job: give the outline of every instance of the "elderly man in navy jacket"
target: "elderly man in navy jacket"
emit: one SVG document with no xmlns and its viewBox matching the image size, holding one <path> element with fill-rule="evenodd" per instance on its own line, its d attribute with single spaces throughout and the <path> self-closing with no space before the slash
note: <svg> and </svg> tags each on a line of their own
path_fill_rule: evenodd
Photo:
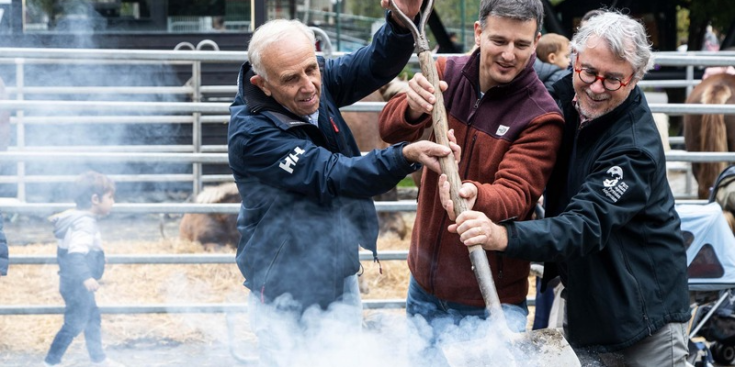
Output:
<svg viewBox="0 0 735 367">
<path fill-rule="evenodd" d="M 282 365 L 286 346 L 274 337 L 273 323 L 288 317 L 263 317 L 273 307 L 299 319 L 302 312 L 311 306 L 326 310 L 338 302 L 355 310 L 353 316 L 362 315 L 356 278 L 360 268 L 358 246 L 371 250 L 376 257 L 377 217 L 372 196 L 385 192 L 422 165 L 439 171 L 438 158 L 453 154 L 449 148 L 427 141 L 410 144 L 401 143 L 362 155 L 338 109 L 356 102 L 394 78 L 408 62 L 413 50 L 413 38 L 395 14 L 388 11 L 386 24 L 376 32 L 370 45 L 340 58 L 327 60 L 315 55 L 313 31 L 297 21 L 274 20 L 256 29 L 248 49 L 248 62 L 243 65 L 238 80 L 238 93 L 232 105 L 228 137 L 229 159 L 242 201 L 237 227 L 241 235 L 236 260 L 249 288 L 253 326 L 260 340 L 262 365 Z M 421 0 L 403 0 L 396 5 L 413 20 L 419 12 Z M 388 8 L 388 0 L 381 0 L 381 6 Z M 459 147 L 454 144 L 455 156 L 459 155 Z"/>
</svg>

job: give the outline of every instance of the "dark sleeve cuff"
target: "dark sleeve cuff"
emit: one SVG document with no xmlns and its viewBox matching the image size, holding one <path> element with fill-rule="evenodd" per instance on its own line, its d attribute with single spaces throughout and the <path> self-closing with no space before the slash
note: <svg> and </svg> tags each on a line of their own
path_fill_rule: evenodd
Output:
<svg viewBox="0 0 735 367">
<path fill-rule="evenodd" d="M 497 224 L 504 226 L 507 232 L 507 247 L 503 253 L 509 257 L 513 257 L 517 254 L 519 249 L 518 242 L 518 234 L 517 230 L 516 223 L 512 221 L 504 221 Z"/>
<path fill-rule="evenodd" d="M 398 162 L 398 167 L 403 167 L 405 174 L 409 174 L 414 172 L 422 168 L 421 164 L 417 162 L 411 162 L 407 160 L 403 153 L 403 148 L 410 143 L 406 142 L 402 142 L 394 145 L 395 149 L 395 157 L 397 164 Z"/>
</svg>

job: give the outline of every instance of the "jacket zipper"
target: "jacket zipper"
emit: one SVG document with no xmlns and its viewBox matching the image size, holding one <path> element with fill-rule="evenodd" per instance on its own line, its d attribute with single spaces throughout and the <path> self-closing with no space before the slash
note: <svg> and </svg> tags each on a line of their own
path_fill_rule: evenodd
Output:
<svg viewBox="0 0 735 367">
<path fill-rule="evenodd" d="M 442 236 L 443 230 L 438 231 L 437 245 L 432 256 L 431 268 L 430 273 L 430 292 L 432 295 L 435 291 L 435 284 L 436 270 L 438 266 L 438 254 L 440 249 L 442 245 Z M 442 216 L 442 218 L 439 229 L 446 228 L 445 222 L 448 217 L 446 214 Z"/>
<path fill-rule="evenodd" d="M 476 142 L 477 134 L 474 134 L 470 145 L 470 149 L 465 153 L 467 158 L 465 169 L 462 178 L 467 178 L 468 172 L 470 166 L 472 155 L 471 153 L 473 152 L 474 148 Z"/>
<path fill-rule="evenodd" d="M 286 242 L 286 240 L 284 240 L 278 248 L 278 249 L 275 255 L 269 264 L 264 277 L 260 292 L 260 301 L 261 303 L 265 303 L 265 298 L 264 296 L 266 285 L 268 281 L 270 273 L 284 246 Z"/>
<path fill-rule="evenodd" d="M 644 296 L 643 296 L 641 288 L 637 278 L 634 275 L 629 264 L 628 257 L 626 256 L 626 252 L 624 248 L 621 248 L 621 254 L 625 264 L 626 269 L 628 273 L 634 280 L 637 293 L 641 303 L 641 308 L 642 316 L 647 328 L 649 336 L 653 334 L 647 313 L 647 308 Z"/>
</svg>

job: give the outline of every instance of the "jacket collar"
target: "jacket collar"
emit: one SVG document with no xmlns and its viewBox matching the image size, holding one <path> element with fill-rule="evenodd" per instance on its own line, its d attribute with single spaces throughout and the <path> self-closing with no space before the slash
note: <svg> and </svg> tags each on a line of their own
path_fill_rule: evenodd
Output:
<svg viewBox="0 0 735 367">
<path fill-rule="evenodd" d="M 248 108 L 251 113 L 258 113 L 268 111 L 274 112 L 304 122 L 308 123 L 304 117 L 296 115 L 289 111 L 285 108 L 273 98 L 266 95 L 263 92 L 258 86 L 254 85 L 250 82 L 250 77 L 256 75 L 248 61 L 242 65 L 239 75 L 238 86 L 238 93 L 243 99 Z"/>
<path fill-rule="evenodd" d="M 506 84 L 499 84 L 489 89 L 485 94 L 492 98 L 496 98 L 508 95 L 510 93 L 518 92 L 523 90 L 531 84 L 538 78 L 534 71 L 533 66 L 536 59 L 536 55 L 532 54 L 525 67 L 512 81 Z M 480 50 L 476 49 L 470 56 L 470 59 L 463 71 L 463 75 L 471 81 L 478 91 L 478 96 L 481 91 L 479 81 L 480 75 L 479 71 L 480 63 Z"/>
</svg>

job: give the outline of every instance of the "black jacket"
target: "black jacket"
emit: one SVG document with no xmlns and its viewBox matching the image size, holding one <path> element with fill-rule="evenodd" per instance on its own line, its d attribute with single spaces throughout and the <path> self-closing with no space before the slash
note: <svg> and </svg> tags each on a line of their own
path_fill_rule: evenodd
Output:
<svg viewBox="0 0 735 367">
<path fill-rule="evenodd" d="M 643 93 L 636 87 L 622 104 L 604 116 L 589 122 L 579 130 L 579 116 L 572 102 L 574 94 L 571 74 L 554 85 L 555 93 L 566 120 L 565 131 L 557 164 L 547 187 L 546 212 L 548 219 L 508 224 L 508 256 L 540 261 L 557 260 L 567 292 L 568 339 L 572 345 L 587 347 L 594 351 L 609 352 L 630 346 L 655 332 L 667 323 L 688 321 L 689 312 L 685 249 L 681 235 L 680 222 L 666 175 L 666 162 L 661 141 Z M 554 272 L 550 271 L 544 277 L 552 276 Z"/>
<path fill-rule="evenodd" d="M 390 21 L 374 35 L 371 45 L 337 59 L 328 60 L 321 70 L 322 84 L 318 127 L 292 114 L 249 82 L 253 72 L 247 62 L 243 67 L 238 80 L 239 91 L 231 107 L 231 118 L 228 134 L 229 161 L 242 201 L 238 222 L 238 230 L 242 236 L 238 246 L 236 262 L 246 279 L 245 286 L 258 294 L 263 302 L 269 302 L 284 294 L 289 294 L 305 308 L 318 303 L 324 309 L 342 295 L 345 277 L 354 275 L 359 269 L 358 245 L 375 253 L 378 231 L 377 216 L 372 196 L 388 191 L 417 167 L 406 160 L 402 153 L 403 143 L 381 150 L 375 150 L 362 156 L 348 127 L 338 109 L 356 102 L 388 82 L 400 72 L 411 56 L 413 39 L 410 33 L 396 34 Z"/>
</svg>

